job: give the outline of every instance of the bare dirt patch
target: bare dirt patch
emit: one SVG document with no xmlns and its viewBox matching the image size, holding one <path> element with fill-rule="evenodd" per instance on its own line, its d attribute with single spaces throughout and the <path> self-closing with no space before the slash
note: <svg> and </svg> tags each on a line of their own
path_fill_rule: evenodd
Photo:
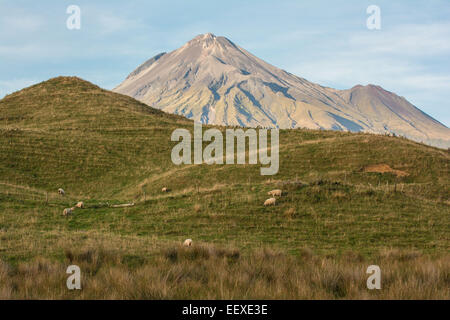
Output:
<svg viewBox="0 0 450 320">
<path fill-rule="evenodd" d="M 396 175 L 398 177 L 404 177 L 409 175 L 410 174 L 404 171 L 393 169 L 388 165 L 386 164 L 374 164 L 376 165 L 372 165 L 366 166 L 363 170 L 364 172 L 379 173 L 392 173 Z"/>
</svg>

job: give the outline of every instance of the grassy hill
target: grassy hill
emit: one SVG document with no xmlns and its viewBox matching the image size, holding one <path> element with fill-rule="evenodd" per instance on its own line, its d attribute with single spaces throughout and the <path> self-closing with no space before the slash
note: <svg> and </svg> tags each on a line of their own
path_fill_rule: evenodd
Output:
<svg viewBox="0 0 450 320">
<path fill-rule="evenodd" d="M 259 165 L 173 165 L 170 156 L 174 143 L 169 140 L 175 128 L 194 129 L 190 120 L 153 109 L 131 98 L 108 91 L 75 77 L 58 77 L 6 96 L 0 103 L 0 261 L 0 297 L 69 297 L 184 298 L 194 296 L 202 298 L 233 297 L 239 298 L 372 297 L 436 297 L 443 294 L 448 283 L 450 214 L 449 152 L 395 137 L 341 132 L 304 130 L 281 130 L 280 135 L 280 170 L 276 176 L 260 176 Z M 36 261 L 42 265 L 47 282 L 53 270 L 62 270 L 61 279 L 67 276 L 62 268 L 69 262 L 77 262 L 90 270 L 87 289 L 79 296 L 64 291 L 65 280 L 51 294 L 43 289 L 18 290 L 27 274 L 33 274 Z M 391 291 L 369 294 L 365 290 L 365 267 L 376 262 L 392 267 Z M 94 290 L 107 270 L 116 270 L 118 274 L 133 272 L 133 278 L 117 296 Z M 290 286 L 297 288 L 310 270 L 306 266 L 316 270 L 328 268 L 333 276 L 320 286 L 311 285 L 310 292 L 288 291 Z M 415 265 L 422 278 L 434 267 L 437 278 L 411 293 L 411 287 L 397 288 L 397 281 L 414 284 L 417 278 L 402 275 L 401 271 Z M 138 276 L 151 263 L 153 279 L 162 287 L 131 290 Z M 287 192 L 274 207 L 263 207 L 267 192 L 275 188 L 280 188 Z M 67 218 L 61 216 L 63 209 L 72 206 L 79 200 L 85 201 L 86 208 Z M 232 276 L 240 272 L 244 275 L 259 270 L 247 291 L 242 291 L 247 283 Z M 352 277 L 344 275 L 357 268 L 362 287 L 352 292 Z M 189 251 L 178 247 L 185 238 L 193 238 L 197 248 Z M 135 207 L 112 208 L 107 205 L 135 201 Z M 283 263 L 281 270 L 267 270 L 274 258 Z M 59 196 L 56 191 L 61 187 L 67 192 L 65 197 Z M 291 271 L 300 278 L 285 280 Z M 210 276 L 206 280 L 197 274 L 200 270 Z M 171 193 L 160 193 L 163 186 L 171 188 Z M 217 291 L 217 281 L 223 282 L 222 292 Z M 251 260 L 260 267 L 249 268 Z M 176 270 L 183 281 L 173 275 Z M 165 291 L 171 284 L 175 290 Z"/>
</svg>

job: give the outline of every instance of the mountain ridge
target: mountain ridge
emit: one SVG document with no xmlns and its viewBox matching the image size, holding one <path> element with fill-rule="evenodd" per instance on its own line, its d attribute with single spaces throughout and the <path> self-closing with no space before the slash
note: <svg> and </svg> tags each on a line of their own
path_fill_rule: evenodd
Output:
<svg viewBox="0 0 450 320">
<path fill-rule="evenodd" d="M 401 135 L 413 140 L 444 148 L 450 147 L 450 129 L 411 104 L 405 99 L 376 85 L 362 86 L 358 85 L 346 90 L 339 90 L 322 86 L 271 65 L 255 56 L 226 38 L 207 33 L 197 36 L 179 48 L 168 53 L 161 53 L 146 61 L 133 71 L 113 91 L 128 95 L 155 108 L 209 124 L 254 127 L 302 128 L 351 131 Z"/>
</svg>

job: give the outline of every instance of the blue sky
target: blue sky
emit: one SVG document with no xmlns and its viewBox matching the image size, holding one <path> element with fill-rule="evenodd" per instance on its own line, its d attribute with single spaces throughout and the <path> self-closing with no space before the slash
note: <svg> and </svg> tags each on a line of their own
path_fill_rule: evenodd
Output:
<svg viewBox="0 0 450 320">
<path fill-rule="evenodd" d="M 194 1 L 172 1 L 130 0 L 126 1 L 0 0 L 0 97 L 35 83 L 60 75 L 76 75 L 108 89 L 115 87 L 136 67 L 149 58 L 161 52 L 174 50 L 198 34 L 209 32 L 226 37 L 269 63 L 322 85 L 343 89 L 359 84 L 377 84 L 404 97 L 422 110 L 450 127 L 450 0 L 414 1 L 368 1 L 362 0 L 268 1 L 260 0 Z M 69 30 L 66 26 L 67 15 L 66 10 L 69 5 L 78 5 L 81 9 L 81 30 Z M 381 30 L 369 30 L 366 26 L 367 14 L 366 9 L 371 4 L 381 8 Z"/>
</svg>

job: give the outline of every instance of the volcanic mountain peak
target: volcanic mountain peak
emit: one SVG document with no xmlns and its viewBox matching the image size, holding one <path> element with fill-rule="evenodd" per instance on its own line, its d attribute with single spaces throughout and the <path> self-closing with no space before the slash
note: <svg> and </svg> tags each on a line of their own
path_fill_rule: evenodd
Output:
<svg viewBox="0 0 450 320">
<path fill-rule="evenodd" d="M 201 34 L 195 37 L 191 40 L 186 43 L 188 45 L 194 45 L 197 43 L 202 43 L 206 45 L 205 47 L 208 46 L 218 45 L 221 43 L 227 42 L 229 43 L 230 41 L 224 37 L 218 37 L 211 33 L 204 33 L 206 34 Z"/>
<path fill-rule="evenodd" d="M 131 96 L 155 108 L 209 124 L 232 125 L 251 127 L 304 128 L 371 132 L 376 133 L 393 133 L 418 141 L 442 147 L 450 147 L 450 130 L 415 107 L 403 98 L 376 85 L 359 85 L 347 90 L 339 90 L 323 87 L 268 64 L 226 38 L 207 33 L 195 37 L 180 48 L 168 53 L 162 53 L 145 62 L 129 75 L 114 91 Z"/>
</svg>

